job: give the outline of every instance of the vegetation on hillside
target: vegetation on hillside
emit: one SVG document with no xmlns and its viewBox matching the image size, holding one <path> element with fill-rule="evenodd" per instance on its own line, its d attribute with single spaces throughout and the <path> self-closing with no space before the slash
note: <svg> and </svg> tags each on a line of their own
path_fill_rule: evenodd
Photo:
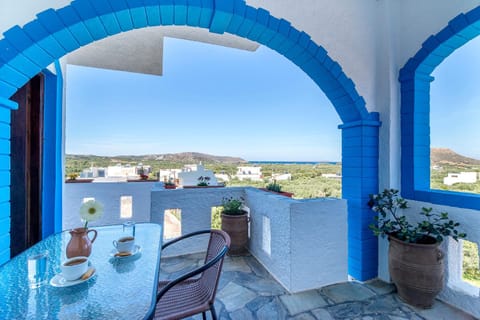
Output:
<svg viewBox="0 0 480 320">
<path fill-rule="evenodd" d="M 476 286 L 480 287 L 480 279 L 479 258 L 479 254 L 478 247 L 476 244 L 469 241 L 463 241 L 463 278 L 468 282 Z"/>
<path fill-rule="evenodd" d="M 441 166 L 431 170 L 431 189 L 443 190 L 463 192 L 474 193 L 480 194 L 480 179 L 475 183 L 456 183 L 450 186 L 443 184 L 443 178 L 447 176 L 449 172 L 450 173 L 471 172 L 477 172 L 477 175 L 480 171 L 480 165 L 460 165 L 447 165 Z"/>
</svg>

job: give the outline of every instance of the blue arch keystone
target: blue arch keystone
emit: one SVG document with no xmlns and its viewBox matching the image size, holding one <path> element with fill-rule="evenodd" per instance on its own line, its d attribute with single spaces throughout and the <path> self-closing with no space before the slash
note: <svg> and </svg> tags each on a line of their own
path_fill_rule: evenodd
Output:
<svg viewBox="0 0 480 320">
<path fill-rule="evenodd" d="M 401 160 L 402 176 L 401 180 L 402 194 L 406 198 L 439 204 L 472 209 L 480 209 L 480 196 L 458 192 L 450 192 L 430 189 L 430 132 L 429 128 L 430 116 L 430 84 L 433 80 L 431 74 L 444 59 L 466 43 L 480 34 L 480 5 L 466 14 L 461 13 L 450 21 L 445 27 L 436 34 L 428 37 L 414 56 L 410 58 L 400 71 L 399 78 L 401 85 L 401 130 L 402 140 L 401 144 L 402 152 Z"/>
<path fill-rule="evenodd" d="M 4 34 L 4 38 L 0 42 L 0 101 L 9 106 L 8 98 L 32 77 L 51 63 L 81 46 L 117 33 L 150 26 L 187 25 L 206 29 L 214 33 L 229 33 L 258 42 L 285 56 L 304 71 L 325 93 L 337 111 L 342 121 L 343 143 L 345 172 L 343 176 L 344 182 L 344 198 L 349 201 L 349 219 L 355 222 L 349 226 L 350 270 L 352 276 L 361 280 L 376 276 L 376 243 L 364 234 L 364 225 L 372 214 L 364 208 L 368 194 L 377 191 L 378 116 L 368 112 L 363 99 L 358 93 L 352 80 L 345 74 L 340 65 L 329 56 L 327 51 L 312 40 L 309 35 L 296 29 L 288 21 L 274 17 L 267 10 L 250 7 L 242 0 L 227 1 L 221 0 L 76 0 L 65 7 L 57 10 L 51 9 L 38 13 L 37 18 L 27 23 L 24 27 L 14 26 Z"/>
</svg>

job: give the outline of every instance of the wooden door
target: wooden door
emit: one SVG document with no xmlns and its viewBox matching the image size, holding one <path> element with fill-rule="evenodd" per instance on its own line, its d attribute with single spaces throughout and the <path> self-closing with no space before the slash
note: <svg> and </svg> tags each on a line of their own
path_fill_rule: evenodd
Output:
<svg viewBox="0 0 480 320">
<path fill-rule="evenodd" d="M 42 196 L 42 161 L 43 139 L 43 107 L 44 85 L 44 76 L 40 74 L 33 78 L 24 86 L 18 90 L 11 99 L 19 104 L 19 110 L 12 111 L 11 124 L 11 256 L 14 256 L 41 240 L 42 222 Z"/>
</svg>

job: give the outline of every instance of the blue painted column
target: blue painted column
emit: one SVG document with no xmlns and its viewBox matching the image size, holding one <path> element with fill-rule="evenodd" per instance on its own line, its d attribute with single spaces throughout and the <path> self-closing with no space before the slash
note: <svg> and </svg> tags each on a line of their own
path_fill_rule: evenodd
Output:
<svg viewBox="0 0 480 320">
<path fill-rule="evenodd" d="M 11 111 L 19 108 L 16 102 L 0 97 L 0 265 L 4 263 L 10 259 L 10 136 L 11 132 L 10 128 L 11 118 Z"/>
<path fill-rule="evenodd" d="M 55 62 L 56 75 L 47 70 L 43 72 L 45 76 L 44 93 L 44 133 L 42 181 L 42 238 L 46 237 L 62 230 L 62 196 L 63 174 L 62 137 L 63 109 L 62 101 L 63 91 L 63 81 L 60 64 Z"/>
<path fill-rule="evenodd" d="M 430 190 L 430 131 L 429 127 L 430 115 L 430 83 L 435 79 L 428 75 L 417 72 L 414 76 L 406 76 L 400 77 L 401 87 L 401 126 L 402 138 L 401 147 L 402 153 L 401 157 L 402 181 L 402 196 L 411 199 L 415 199 L 415 190 Z"/>
<path fill-rule="evenodd" d="M 348 207 L 348 269 L 349 275 L 358 280 L 363 281 L 376 277 L 378 270 L 378 240 L 368 227 L 373 222 L 374 212 L 368 207 L 369 195 L 378 192 L 378 143 L 380 122 L 374 119 L 351 122 L 339 126 L 342 131 L 342 198 L 347 199 Z M 372 114 L 377 118 L 377 114 Z"/>
</svg>

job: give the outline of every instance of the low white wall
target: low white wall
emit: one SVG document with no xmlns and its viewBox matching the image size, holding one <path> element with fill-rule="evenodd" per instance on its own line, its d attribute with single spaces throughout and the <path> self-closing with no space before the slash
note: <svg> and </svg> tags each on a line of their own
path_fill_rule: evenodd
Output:
<svg viewBox="0 0 480 320">
<path fill-rule="evenodd" d="M 99 220 L 89 223 L 89 226 L 120 224 L 127 220 L 132 220 L 136 222 L 150 222 L 150 193 L 156 182 L 113 182 L 111 183 L 64 183 L 63 210 L 63 216 L 62 227 L 64 230 L 82 226 L 81 219 L 79 213 L 84 198 L 94 198 L 102 203 L 105 211 L 103 215 Z M 120 196 L 132 196 L 132 218 L 120 218 Z"/>
<path fill-rule="evenodd" d="M 347 280 L 347 216 L 346 201 L 338 199 L 320 199 L 296 200 L 249 187 L 239 187 L 235 188 L 207 188 L 167 190 L 152 190 L 151 222 L 163 223 L 165 209 L 181 208 L 182 234 L 211 227 L 211 207 L 220 205 L 223 197 L 243 197 L 251 214 L 249 250 L 268 271 L 290 292 L 299 292 Z M 181 245 L 176 245 L 174 250 L 164 250 L 163 256 L 198 252 L 204 250 L 206 245 L 205 241 L 192 240 Z"/>
<path fill-rule="evenodd" d="M 480 305 L 479 288 L 471 285 L 462 280 L 462 264 L 463 256 L 461 242 L 457 242 L 452 239 L 448 239 L 441 245 L 446 255 L 445 259 L 446 269 L 446 284 L 444 290 L 439 294 L 438 298 L 462 310 L 480 318 Z M 459 230 L 467 234 L 466 240 L 476 243 L 478 246 L 480 243 L 480 230 L 478 227 L 480 224 L 480 211 L 476 210 L 464 209 L 446 206 L 435 205 L 428 203 L 409 200 L 409 209 L 405 210 L 405 213 L 411 221 L 417 221 L 422 220 L 422 216 L 418 215 L 422 207 L 431 207 L 437 212 L 448 212 L 450 219 L 460 223 Z M 388 270 L 388 259 L 379 259 L 381 270 Z M 379 253 L 385 257 L 387 256 L 387 251 L 388 246 L 385 246 L 384 251 Z M 388 274 L 384 273 L 383 279 L 389 281 Z"/>
<path fill-rule="evenodd" d="M 215 206 L 220 206 L 224 197 L 245 197 L 244 188 L 194 188 L 192 189 L 156 189 L 151 191 L 151 222 L 162 224 L 164 223 L 164 214 L 166 209 L 181 209 L 181 234 L 184 235 L 192 232 L 211 228 L 211 209 Z M 205 251 L 207 244 L 206 240 L 197 240 L 200 238 L 196 238 L 183 241 L 162 252 L 162 256 L 181 255 L 185 254 Z"/>
<path fill-rule="evenodd" d="M 251 215 L 251 228 L 250 251 L 289 292 L 298 292 L 348 280 L 347 233 L 347 209 L 345 200 L 326 198 L 296 200 L 249 187 L 246 191 L 247 201 Z"/>
</svg>

